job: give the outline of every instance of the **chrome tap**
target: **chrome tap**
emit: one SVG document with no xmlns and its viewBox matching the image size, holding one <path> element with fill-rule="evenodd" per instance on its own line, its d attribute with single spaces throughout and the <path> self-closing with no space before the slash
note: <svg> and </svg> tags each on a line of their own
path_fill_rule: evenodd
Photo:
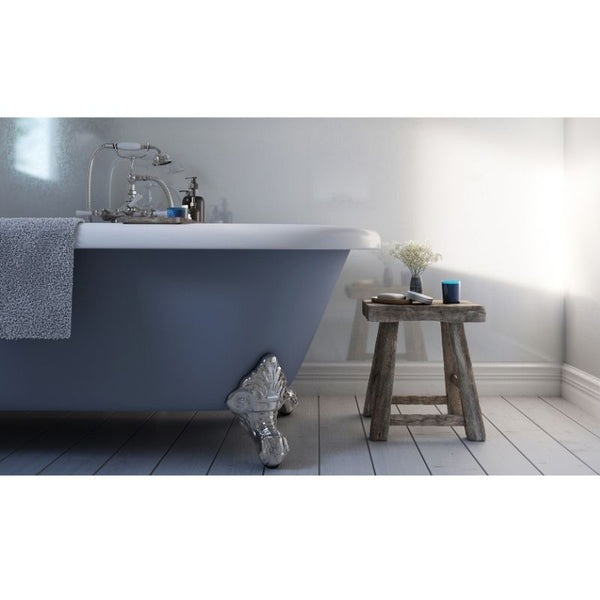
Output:
<svg viewBox="0 0 600 600">
<path fill-rule="evenodd" d="M 170 208 L 175 206 L 175 204 L 172 195 L 168 187 L 162 179 L 151 175 L 139 174 L 134 173 L 134 165 L 135 157 L 130 157 L 130 165 L 128 177 L 129 189 L 128 194 L 130 198 L 129 204 L 131 204 L 137 194 L 135 187 L 135 181 L 152 181 L 158 184 L 168 200 Z"/>
<path fill-rule="evenodd" d="M 137 194 L 135 188 L 135 181 L 152 181 L 158 184 L 161 189 L 164 193 L 171 207 L 175 205 L 172 195 L 165 182 L 157 177 L 149 175 L 142 175 L 133 173 L 133 168 L 135 156 L 128 156 L 121 154 L 124 152 L 145 151 L 139 158 L 145 157 L 150 151 L 154 151 L 155 155 L 152 161 L 152 166 L 158 166 L 170 164 L 171 162 L 169 155 L 161 151 L 158 147 L 149 143 L 113 142 L 101 144 L 93 151 L 90 157 L 88 164 L 87 193 L 86 204 L 88 212 L 92 215 L 91 198 L 92 174 L 94 161 L 97 153 L 104 149 L 113 149 L 119 157 L 130 160 L 130 169 L 128 178 L 129 184 L 129 189 L 128 193 L 130 200 L 126 205 L 131 207 L 131 204 Z"/>
<path fill-rule="evenodd" d="M 175 204 L 172 195 L 168 187 L 163 180 L 157 177 L 151 175 L 139 174 L 135 174 L 131 173 L 128 178 L 130 190 L 134 189 L 133 190 L 134 197 L 136 195 L 134 182 L 139 181 L 152 181 L 158 184 L 161 189 L 164 193 L 169 203 L 170 208 L 175 206 Z"/>
</svg>

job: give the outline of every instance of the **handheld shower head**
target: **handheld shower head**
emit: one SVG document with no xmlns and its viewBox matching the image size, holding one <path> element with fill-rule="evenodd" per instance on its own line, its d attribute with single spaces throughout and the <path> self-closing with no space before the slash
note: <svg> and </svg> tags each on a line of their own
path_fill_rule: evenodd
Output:
<svg viewBox="0 0 600 600">
<path fill-rule="evenodd" d="M 112 144 L 116 150 L 129 151 L 136 151 L 140 150 L 145 149 L 144 144 L 139 143 L 127 142 L 120 142 Z"/>
<path fill-rule="evenodd" d="M 152 161 L 153 166 L 161 166 L 170 164 L 172 162 L 168 154 L 164 153 L 157 147 L 147 142 L 145 143 L 119 142 L 114 145 L 115 150 L 127 151 L 131 152 L 143 150 L 155 150 L 157 154 Z"/>
</svg>

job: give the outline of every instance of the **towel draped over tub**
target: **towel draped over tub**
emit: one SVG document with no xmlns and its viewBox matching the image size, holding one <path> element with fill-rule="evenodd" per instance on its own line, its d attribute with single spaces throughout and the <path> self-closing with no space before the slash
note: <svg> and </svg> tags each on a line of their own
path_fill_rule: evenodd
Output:
<svg viewBox="0 0 600 600">
<path fill-rule="evenodd" d="M 0 339 L 65 339 L 71 336 L 71 328 L 74 252 L 76 228 L 83 219 L 73 218 L 0 218 Z"/>
</svg>

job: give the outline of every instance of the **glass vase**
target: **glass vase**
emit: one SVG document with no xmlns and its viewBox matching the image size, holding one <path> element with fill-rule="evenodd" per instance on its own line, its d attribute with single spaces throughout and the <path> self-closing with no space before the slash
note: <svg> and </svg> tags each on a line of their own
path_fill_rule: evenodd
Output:
<svg viewBox="0 0 600 600">
<path fill-rule="evenodd" d="M 414 292 L 423 293 L 422 281 L 421 276 L 417 275 L 417 276 L 413 275 L 411 277 L 409 290 Z"/>
</svg>

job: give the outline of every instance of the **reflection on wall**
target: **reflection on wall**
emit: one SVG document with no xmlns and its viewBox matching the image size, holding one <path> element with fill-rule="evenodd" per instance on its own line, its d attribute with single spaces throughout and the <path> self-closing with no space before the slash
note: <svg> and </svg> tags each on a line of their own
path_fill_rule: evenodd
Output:
<svg viewBox="0 0 600 600">
<path fill-rule="evenodd" d="M 54 136 L 54 120 L 47 118 L 17 118 L 16 123 L 16 129 L 14 159 L 14 168 L 22 173 L 46 180 L 54 178 L 53 159 L 52 149 Z"/>
<path fill-rule="evenodd" d="M 561 119 L 57 119 L 54 125 L 55 179 L 44 180 L 15 170 L 15 119 L 0 119 L 0 176 L 3 182 L 0 215 L 71 215 L 85 203 L 85 175 L 89 153 L 100 143 L 108 141 L 149 141 L 166 150 L 185 172 L 172 174 L 174 188 L 185 189 L 185 176 L 197 175 L 208 214 L 247 223 L 314 223 L 371 228 L 379 232 L 384 241 L 428 240 L 444 259 L 424 273 L 424 292 L 439 298 L 441 279 L 461 279 L 463 298 L 486 305 L 489 321 L 467 330 L 472 358 L 476 361 L 561 361 L 563 352 L 562 239 L 563 123 Z M 375 327 L 356 324 L 357 286 L 389 286 L 406 289 L 409 275 L 397 261 L 386 266 L 375 252 L 351 252 L 307 357 L 307 361 L 339 361 L 368 359 L 374 345 Z M 440 361 L 439 325 L 426 323 L 411 331 L 401 332 L 398 345 L 399 359 Z M 94 192 L 97 203 L 112 196 L 115 203 L 123 192 L 121 173 L 114 171 L 112 188 L 107 185 L 111 166 L 103 156 L 95 171 Z"/>
<path fill-rule="evenodd" d="M 87 163 L 91 150 L 108 137 L 108 119 L 41 119 L 21 118 L 17 119 L 1 118 L 0 126 L 0 215 L 12 217 L 21 216 L 74 216 L 76 210 L 85 207 L 86 175 Z"/>
</svg>

